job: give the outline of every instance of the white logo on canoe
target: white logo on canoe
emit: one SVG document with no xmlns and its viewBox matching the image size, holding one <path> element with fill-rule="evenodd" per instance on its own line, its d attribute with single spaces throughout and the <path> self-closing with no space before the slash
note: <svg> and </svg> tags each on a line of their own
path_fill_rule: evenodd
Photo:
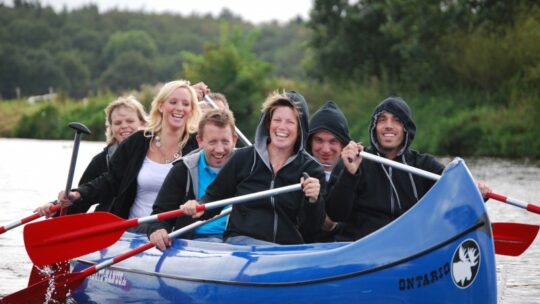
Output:
<svg viewBox="0 0 540 304">
<path fill-rule="evenodd" d="M 114 285 L 123 287 L 127 287 L 128 283 L 123 273 L 123 272 L 107 269 L 103 269 L 103 270 L 93 274 L 89 277 L 90 280 L 94 280 L 96 281 L 108 283 Z"/>
<path fill-rule="evenodd" d="M 454 254 L 452 264 L 452 278 L 457 287 L 462 288 L 467 288 L 472 284 L 477 275 L 481 262 L 480 255 L 480 248 L 476 241 L 472 239 L 465 240 L 459 245 Z"/>
</svg>

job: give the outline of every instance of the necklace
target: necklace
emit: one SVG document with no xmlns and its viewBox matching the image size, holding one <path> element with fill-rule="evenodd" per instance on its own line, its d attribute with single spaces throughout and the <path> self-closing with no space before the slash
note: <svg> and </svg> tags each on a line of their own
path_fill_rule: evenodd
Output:
<svg viewBox="0 0 540 304">
<path fill-rule="evenodd" d="M 167 155 L 162 149 L 161 139 L 159 135 L 156 135 L 155 138 L 155 145 L 160 154 L 162 158 L 165 163 L 170 163 L 178 159 L 182 156 L 181 148 L 180 143 L 178 149 L 174 154 L 173 154 L 171 159 L 168 158 Z"/>
</svg>

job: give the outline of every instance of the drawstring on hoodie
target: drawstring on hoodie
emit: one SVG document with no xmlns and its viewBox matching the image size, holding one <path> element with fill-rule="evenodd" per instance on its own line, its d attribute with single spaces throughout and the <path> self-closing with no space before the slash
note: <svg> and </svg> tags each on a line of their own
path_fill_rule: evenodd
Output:
<svg viewBox="0 0 540 304">
<path fill-rule="evenodd" d="M 395 215 L 394 206 L 394 196 L 397 200 L 398 206 L 401 211 L 402 209 L 402 208 L 398 193 L 391 176 L 392 174 L 392 169 L 391 167 L 389 168 L 390 172 L 387 171 L 383 164 L 380 164 L 381 167 L 386 176 L 390 183 L 391 187 L 390 200 L 391 198 L 391 213 Z"/>
<path fill-rule="evenodd" d="M 391 187 L 390 191 L 391 207 L 391 213 L 395 215 L 394 206 L 395 205 L 394 201 L 397 200 L 397 203 L 400 210 L 403 210 L 396 187 L 395 186 L 392 179 L 392 167 L 389 167 L 389 171 L 387 171 L 384 165 L 380 164 L 381 167 L 386 176 L 390 183 Z M 408 174 L 411 185 L 415 199 L 418 201 L 418 192 L 411 173 L 409 172 Z M 405 158 L 403 154 L 401 155 L 403 163 L 407 165 Z M 377 152 L 377 155 L 381 156 L 380 153 Z"/>
<path fill-rule="evenodd" d="M 408 172 L 410 173 L 408 173 L 411 184 L 413 189 L 413 193 L 415 197 L 416 201 L 418 201 L 419 200 L 417 191 L 412 175 L 412 173 Z M 405 165 L 408 165 L 406 161 L 405 157 L 402 153 L 402 160 Z"/>
</svg>

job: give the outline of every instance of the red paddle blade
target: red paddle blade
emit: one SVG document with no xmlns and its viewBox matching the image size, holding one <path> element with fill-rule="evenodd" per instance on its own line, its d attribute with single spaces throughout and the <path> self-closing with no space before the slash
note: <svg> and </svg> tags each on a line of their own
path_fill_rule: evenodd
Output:
<svg viewBox="0 0 540 304">
<path fill-rule="evenodd" d="M 109 246 L 116 242 L 123 234 L 131 222 L 118 217 L 110 213 L 102 212 L 93 212 L 95 213 L 79 214 L 59 217 L 45 221 L 29 224 L 24 227 L 24 239 L 27 252 L 34 265 L 41 266 L 67 260 L 90 253 Z"/>
<path fill-rule="evenodd" d="M 532 243 L 536 237 L 540 227 L 538 225 L 534 225 L 517 223 L 492 223 L 495 248 L 495 252 L 501 255 L 518 256 L 525 252 Z"/>
<path fill-rule="evenodd" d="M 69 271 L 69 261 L 63 261 L 58 263 L 44 266 L 40 267 L 33 265 L 29 278 L 28 284 L 27 286 L 29 287 L 43 280 L 52 278 L 63 274 L 67 274 Z"/>
<path fill-rule="evenodd" d="M 31 286 L 4 297 L 1 300 L 2 303 L 27 303 L 34 304 L 48 303 L 52 300 L 61 301 L 65 300 L 67 295 L 70 291 L 75 289 L 83 282 L 86 277 L 83 273 L 78 272 L 76 273 L 69 273 L 60 275 L 49 279 L 43 280 Z"/>
</svg>

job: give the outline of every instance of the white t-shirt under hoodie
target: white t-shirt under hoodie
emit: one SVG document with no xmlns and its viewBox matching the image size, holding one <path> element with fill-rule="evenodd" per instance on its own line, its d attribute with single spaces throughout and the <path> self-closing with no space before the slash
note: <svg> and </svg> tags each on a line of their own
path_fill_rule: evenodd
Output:
<svg viewBox="0 0 540 304">
<path fill-rule="evenodd" d="M 161 164 L 153 161 L 147 157 L 146 157 L 140 170 L 137 179 L 137 191 L 134 203 L 130 210 L 129 218 L 138 218 L 148 216 L 151 214 L 153 205 L 160 189 L 166 176 L 172 167 L 173 163 Z"/>
</svg>

